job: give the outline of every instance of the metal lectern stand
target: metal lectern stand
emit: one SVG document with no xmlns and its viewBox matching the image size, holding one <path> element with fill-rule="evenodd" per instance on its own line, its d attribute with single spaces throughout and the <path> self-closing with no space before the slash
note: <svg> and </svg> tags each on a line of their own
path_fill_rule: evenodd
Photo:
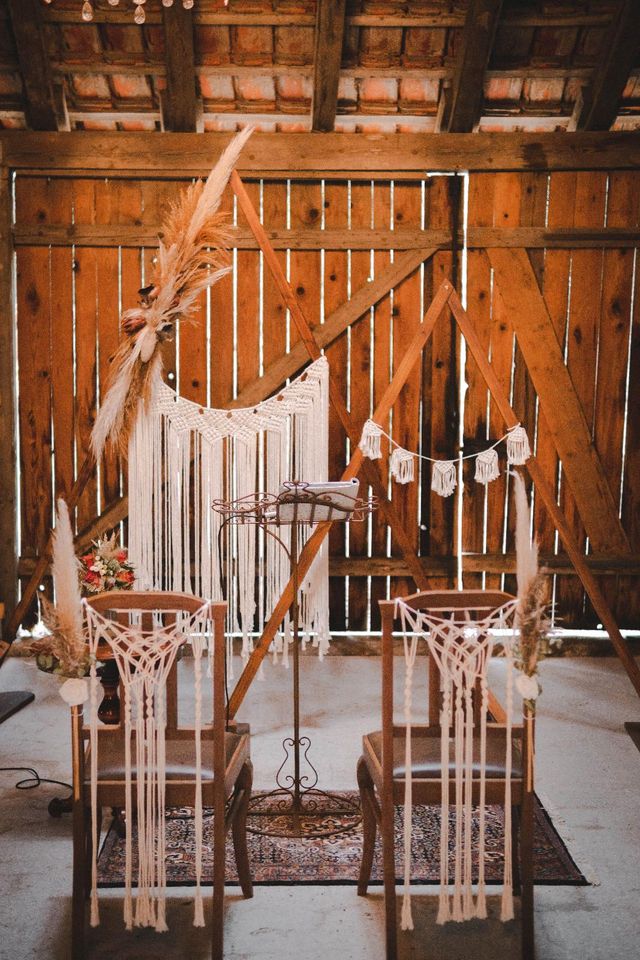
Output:
<svg viewBox="0 0 640 960">
<path fill-rule="evenodd" d="M 253 796 L 250 805 L 250 822 L 246 828 L 252 832 L 274 836 L 311 838 L 334 835 L 351 829 L 361 820 L 358 802 L 317 788 L 318 774 L 308 757 L 312 742 L 308 736 L 301 736 L 300 725 L 299 577 L 299 557 L 298 528 L 329 520 L 341 522 L 363 521 L 376 507 L 375 499 L 366 500 L 343 493 L 321 492 L 309 483 L 292 481 L 284 483 L 280 495 L 260 494 L 229 502 L 215 501 L 212 508 L 224 517 L 219 533 L 219 543 L 224 531 L 230 523 L 256 525 L 279 543 L 289 559 L 293 589 L 293 601 L 290 609 L 293 637 L 292 668 L 293 735 L 282 740 L 285 757 L 275 776 L 277 786 L 274 790 Z M 277 531 L 286 526 L 291 528 L 290 546 L 286 544 Z M 293 758 L 293 774 L 284 774 L 292 754 Z M 310 774 L 301 772 L 303 763 L 310 769 Z M 264 823 L 256 824 L 258 816 Z"/>
</svg>

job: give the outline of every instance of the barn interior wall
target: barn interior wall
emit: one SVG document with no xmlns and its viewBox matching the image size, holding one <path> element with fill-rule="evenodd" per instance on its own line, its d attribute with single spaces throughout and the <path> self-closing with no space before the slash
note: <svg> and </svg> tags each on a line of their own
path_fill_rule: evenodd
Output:
<svg viewBox="0 0 640 960">
<path fill-rule="evenodd" d="M 357 179 L 247 179 L 250 194 L 268 229 L 277 232 L 278 253 L 311 326 L 323 325 L 342 304 L 386 272 L 408 250 L 423 250 L 426 258 L 327 346 L 327 356 L 355 420 L 364 421 L 381 395 L 439 283 L 446 277 L 462 284 L 459 266 L 465 249 L 467 307 L 493 363 L 535 445 L 545 471 L 585 552 L 593 552 L 549 433 L 488 256 L 490 244 L 526 247 L 619 513 L 632 544 L 640 531 L 639 408 L 638 319 L 635 278 L 640 173 L 599 171 L 470 173 L 467 211 L 463 210 L 460 177 L 435 176 L 397 181 L 359 175 Z M 185 181 L 181 179 L 71 177 L 17 174 L 14 188 L 15 310 L 18 367 L 17 416 L 19 447 L 19 575 L 26 577 L 50 526 L 56 497 L 68 493 L 87 449 L 90 430 L 117 342 L 119 312 L 136 303 L 136 292 L 149 275 L 163 210 Z M 181 330 L 164 354 L 166 376 L 180 393 L 200 403 L 223 407 L 247 392 L 298 339 L 259 250 L 247 240 L 233 251 L 233 271 L 202 299 L 200 323 Z M 430 491 L 430 470 L 422 469 L 418 483 L 392 486 L 393 501 L 424 561 L 433 587 L 454 584 L 457 568 L 454 552 L 460 542 L 465 585 L 513 585 L 512 526 L 505 474 L 485 489 L 474 483 L 467 463 L 462 498 L 444 500 Z M 444 460 L 457 456 L 459 379 L 468 384 L 463 411 L 465 453 L 485 447 L 504 430 L 471 359 L 461 366 L 461 343 L 452 322 L 444 316 L 395 406 L 391 424 L 394 436 L 404 447 Z M 401 557 L 380 515 L 367 525 L 334 529 L 331 536 L 333 629 L 376 629 L 377 598 L 410 587 Z M 80 499 L 77 529 L 90 528 L 96 517 L 126 493 L 126 466 L 110 454 Z M 637 577 L 619 572 L 625 557 L 596 555 L 607 598 L 622 626 L 633 626 L 638 618 Z M 563 626 L 591 626 L 595 620 L 579 580 L 567 568 L 553 579 L 556 614 Z M 330 477 L 339 477 L 350 451 L 338 418 L 330 417 Z M 535 510 L 535 526 L 545 556 L 562 550 L 543 508 Z M 586 235 L 609 227 L 631 234 L 614 247 Z M 545 242 L 544 231 L 571 231 L 572 240 Z M 224 201 L 233 217 L 231 194 Z"/>
</svg>

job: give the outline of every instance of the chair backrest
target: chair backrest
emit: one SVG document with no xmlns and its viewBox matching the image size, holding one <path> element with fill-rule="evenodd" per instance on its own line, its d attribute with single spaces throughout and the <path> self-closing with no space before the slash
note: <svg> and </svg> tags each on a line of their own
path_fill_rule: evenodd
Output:
<svg viewBox="0 0 640 960">
<path fill-rule="evenodd" d="M 468 618 L 474 620 L 494 610 L 515 599 L 512 595 L 502 591 L 487 591 L 475 589 L 420 591 L 402 598 L 405 603 L 416 611 L 426 611 L 444 619 L 451 616 L 457 621 Z M 395 615 L 395 600 L 379 601 L 382 623 L 383 693 L 383 710 L 391 711 L 390 716 L 393 717 L 393 645 L 392 634 Z M 440 705 L 440 675 L 430 651 L 428 657 L 428 710 L 429 724 L 436 727 L 439 723 Z"/>
<path fill-rule="evenodd" d="M 101 800 L 106 802 L 109 788 L 116 803 L 123 797 L 128 829 L 137 810 L 139 874 L 134 923 L 166 931 L 165 904 L 165 810 L 167 798 L 166 751 L 168 740 L 193 738 L 193 752 L 187 751 L 184 778 L 195 803 L 196 869 L 195 925 L 204 925 L 200 881 L 203 835 L 202 819 L 203 793 L 202 737 L 206 731 L 213 742 L 213 776 L 216 822 L 224 818 L 225 752 L 225 709 L 224 694 L 225 660 L 224 625 L 226 603 L 212 603 L 182 593 L 113 591 L 88 600 L 85 611 L 90 651 L 96 656 L 101 642 L 111 649 L 127 693 L 127 708 L 120 727 L 124 760 L 124 778 L 116 778 L 115 787 L 108 776 L 101 780 Z M 92 669 L 90 734 L 92 862 L 91 925 L 98 923 L 97 868 L 100 749 L 96 710 L 96 675 Z M 176 657 L 191 635 L 194 646 L 195 707 L 194 728 L 178 728 Z M 202 673 L 203 633 L 213 623 L 213 725 L 202 725 Z M 84 752 L 80 744 L 82 715 L 78 710 L 72 713 L 72 738 L 74 758 L 74 801 L 84 802 Z M 132 849 L 127 846 L 124 920 L 129 930 L 134 924 L 132 893 Z M 181 778 L 172 779 L 174 791 L 181 788 Z M 109 740 L 110 748 L 119 743 Z"/>
<path fill-rule="evenodd" d="M 512 804 L 522 804 L 530 753 L 526 747 L 522 724 L 516 731 L 513 722 L 513 664 L 518 635 L 513 630 L 517 608 L 516 598 L 499 590 L 423 591 L 397 601 L 380 601 L 382 621 L 383 687 L 382 720 L 382 789 L 387 811 L 394 798 L 393 659 L 392 629 L 398 604 L 406 645 L 405 706 L 405 766 L 404 805 L 409 808 L 413 801 L 412 711 L 411 706 L 412 677 L 419 636 L 425 638 L 430 654 L 429 726 L 423 729 L 423 736 L 439 738 L 435 764 L 440 776 L 417 775 L 417 802 L 432 803 L 439 794 L 441 809 L 439 922 L 486 916 L 485 872 L 485 804 L 499 802 L 504 808 L 504 859 L 501 919 L 513 918 L 511 824 Z M 497 640 L 496 630 L 505 628 L 509 633 L 498 640 L 508 664 L 506 678 L 507 710 L 498 724 L 488 724 L 488 715 L 494 712 L 489 700 L 487 668 Z M 405 892 L 403 906 L 403 929 L 411 929 L 410 888 L 411 818 L 405 813 Z M 474 804 L 478 805 L 478 898 L 474 901 L 472 878 L 474 847 L 472 841 Z M 490 733 L 493 752 L 497 745 L 497 755 L 489 760 L 488 747 Z M 455 826 L 450 828 L 450 806 L 455 805 Z M 454 893 L 450 903 L 448 889 L 453 877 Z M 452 849 L 454 863 L 450 874 L 448 858 Z M 514 734 L 518 753 L 514 753 Z M 424 754 L 433 759 L 433 751 Z"/>
<path fill-rule="evenodd" d="M 181 615 L 193 615 L 205 610 L 206 618 L 213 621 L 213 635 L 210 641 L 213 645 L 213 693 L 214 727 L 216 727 L 216 709 L 220 710 L 221 724 L 225 723 L 224 684 L 225 665 L 224 620 L 226 612 L 226 602 L 211 603 L 193 595 L 177 592 L 153 591 L 109 591 L 89 598 L 86 603 L 98 613 L 120 625 L 124 630 L 133 625 L 141 634 L 151 636 L 154 632 L 174 626 Z M 177 660 L 168 674 L 166 686 L 166 711 L 167 737 L 179 735 L 177 665 Z M 181 638 L 184 645 L 189 639 L 186 634 Z M 206 727 L 203 732 L 209 732 L 212 727 Z"/>
</svg>

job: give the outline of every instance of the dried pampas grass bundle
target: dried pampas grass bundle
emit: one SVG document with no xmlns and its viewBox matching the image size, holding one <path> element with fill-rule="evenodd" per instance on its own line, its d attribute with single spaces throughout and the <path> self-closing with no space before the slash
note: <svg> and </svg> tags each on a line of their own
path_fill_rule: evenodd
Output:
<svg viewBox="0 0 640 960">
<path fill-rule="evenodd" d="M 29 643 L 14 644 L 17 655 L 51 659 L 53 672 L 69 677 L 81 677 L 86 674 L 89 664 L 89 652 L 84 638 L 82 605 L 79 578 L 80 566 L 75 554 L 73 536 L 66 502 L 60 497 L 57 507 L 57 519 L 53 537 L 52 570 L 56 601 L 55 605 L 43 598 L 43 620 L 50 633 Z"/>
<path fill-rule="evenodd" d="M 519 633 L 515 662 L 520 674 L 516 681 L 516 687 L 533 711 L 540 687 L 537 677 L 539 661 L 541 657 L 541 642 L 545 637 L 549 626 L 547 616 L 548 599 L 546 577 L 538 571 L 538 545 L 530 533 L 531 518 L 524 480 L 519 473 L 514 472 L 514 497 L 516 508 L 516 529 L 515 533 L 517 564 L 518 607 L 517 622 Z"/>
<path fill-rule="evenodd" d="M 234 138 L 223 153 L 207 179 L 190 185 L 170 209 L 163 226 L 154 272 L 149 285 L 140 291 L 142 298 L 139 306 L 125 312 L 121 319 L 123 339 L 114 357 L 107 391 L 97 416 L 91 439 L 92 452 L 98 461 L 108 441 L 126 455 L 130 431 L 137 415 L 139 401 L 149 402 L 161 371 L 160 343 L 172 336 L 176 322 L 193 320 L 199 295 L 228 272 L 230 268 L 228 249 L 231 229 L 227 217 L 218 211 L 222 195 L 238 157 L 253 129 L 248 126 Z"/>
</svg>

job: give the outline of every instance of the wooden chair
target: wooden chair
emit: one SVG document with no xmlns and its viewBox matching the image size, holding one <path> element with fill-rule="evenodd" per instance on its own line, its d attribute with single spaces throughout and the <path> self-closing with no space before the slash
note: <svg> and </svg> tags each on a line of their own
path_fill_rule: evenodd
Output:
<svg viewBox="0 0 640 960">
<path fill-rule="evenodd" d="M 208 608 L 213 624 L 213 723 L 201 725 L 202 761 L 201 768 L 203 805 L 214 808 L 214 836 L 212 958 L 223 960 L 223 908 L 226 834 L 231 829 L 240 884 L 245 898 L 253 895 L 246 838 L 246 818 L 252 783 L 252 772 L 248 733 L 227 732 L 225 728 L 225 644 L 224 631 L 225 603 L 211 603 Z M 89 728 L 83 724 L 82 705 L 72 708 L 73 790 L 73 860 L 72 959 L 81 960 L 85 955 L 85 913 L 90 890 L 91 828 L 89 745 Z M 196 779 L 194 730 L 178 724 L 177 657 L 168 678 L 166 692 L 166 806 L 193 805 Z M 93 597 L 88 603 L 98 612 L 125 625 L 129 624 L 132 613 L 139 611 L 141 630 L 153 632 L 152 617 L 160 617 L 164 626 L 175 623 L 177 612 L 192 614 L 202 608 L 204 601 L 187 594 L 155 592 L 114 592 Z M 99 728 L 98 773 L 98 808 L 122 809 L 125 804 L 124 728 L 120 726 Z M 136 772 L 133 767 L 133 790 L 135 795 Z"/>
<path fill-rule="evenodd" d="M 377 828 L 381 831 L 383 862 L 387 960 L 397 960 L 394 834 L 394 805 L 404 805 L 405 771 L 405 725 L 394 725 L 393 671 L 394 667 L 393 645 L 394 601 L 379 601 L 382 621 L 382 729 L 363 736 L 363 753 L 358 763 L 357 772 L 363 815 L 363 852 L 357 894 L 366 895 L 371 873 Z M 513 839 L 514 891 L 520 892 L 522 920 L 522 953 L 525 960 L 533 960 L 533 898 L 532 875 L 533 779 L 523 777 L 523 771 L 530 769 L 523 724 L 513 724 L 513 761 L 511 781 Z M 440 736 L 440 692 L 438 668 L 429 652 L 428 659 L 429 682 L 428 725 L 412 725 L 412 804 L 436 805 L 441 803 L 442 774 Z M 422 592 L 403 598 L 411 607 L 444 617 L 452 613 L 477 619 L 514 598 L 505 593 L 474 590 Z M 504 805 L 505 772 L 504 766 L 505 730 L 503 723 L 492 722 L 487 729 L 486 804 Z M 478 750 L 474 749 L 474 780 L 479 774 Z M 449 797 L 455 797 L 455 782 L 451 771 L 449 782 Z M 474 713 L 479 710 L 480 697 L 474 698 Z M 473 803 L 477 802 L 478 792 L 474 783 Z M 490 707 L 497 714 L 499 705 Z"/>
</svg>

